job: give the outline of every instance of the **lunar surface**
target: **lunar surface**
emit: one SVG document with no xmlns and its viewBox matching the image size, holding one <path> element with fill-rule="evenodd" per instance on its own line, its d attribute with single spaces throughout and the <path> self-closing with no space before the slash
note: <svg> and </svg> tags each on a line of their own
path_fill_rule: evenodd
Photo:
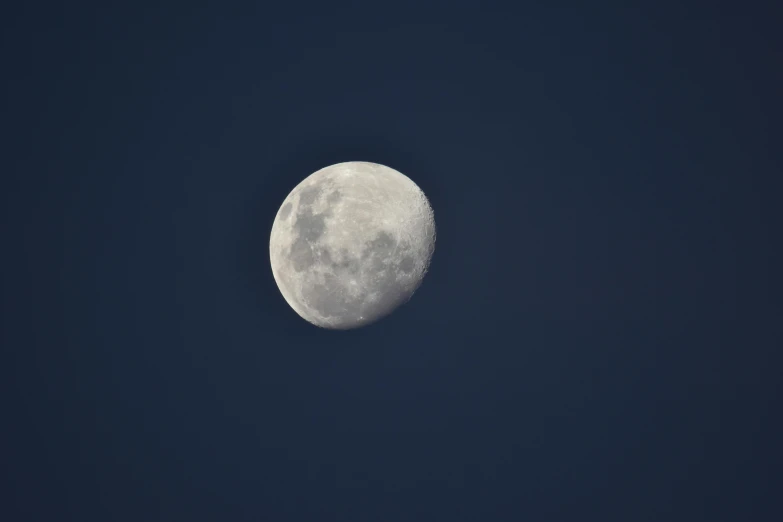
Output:
<svg viewBox="0 0 783 522">
<path fill-rule="evenodd" d="M 349 329 L 367 325 L 389 314 L 412 297 L 427 272 L 434 249 L 436 232 L 433 212 L 427 199 L 418 186 L 406 176 L 386 166 L 365 162 L 347 162 L 326 167 L 309 176 L 292 190 L 279 209 L 272 228 L 270 240 L 270 259 L 275 280 L 286 301 L 304 319 L 317 326 L 332 329 Z"/>
</svg>

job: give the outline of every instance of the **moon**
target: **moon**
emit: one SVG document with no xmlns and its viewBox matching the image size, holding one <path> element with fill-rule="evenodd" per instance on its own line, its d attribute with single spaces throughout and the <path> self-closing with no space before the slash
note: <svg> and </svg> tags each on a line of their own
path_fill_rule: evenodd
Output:
<svg viewBox="0 0 783 522">
<path fill-rule="evenodd" d="M 434 251 L 436 234 L 433 210 L 421 189 L 405 175 L 384 165 L 366 162 L 345 162 L 326 167 L 310 175 L 294 188 L 281 205 L 273 223 L 270 239 L 270 259 L 274 278 L 285 300 L 303 319 L 319 327 L 344 330 L 364 326 L 385 317 L 411 298 L 426 274 Z"/>
</svg>

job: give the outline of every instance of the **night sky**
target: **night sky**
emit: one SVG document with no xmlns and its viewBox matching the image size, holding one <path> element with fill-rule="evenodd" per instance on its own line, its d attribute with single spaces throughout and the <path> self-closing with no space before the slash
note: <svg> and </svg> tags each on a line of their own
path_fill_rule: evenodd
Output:
<svg viewBox="0 0 783 522">
<path fill-rule="evenodd" d="M 564 522 L 773 521 L 783 516 L 783 301 L 781 209 L 783 190 L 780 16 L 746 2 L 729 9 L 710 2 L 649 2 L 640 10 L 622 2 L 461 3 L 191 2 L 17 3 L 0 14 L 3 142 L 0 169 L 0 373 L 3 385 L 0 518 L 3 522 L 239 522 L 262 521 Z M 353 331 L 327 331 L 308 324 L 287 305 L 274 282 L 268 259 L 269 232 L 281 201 L 304 177 L 325 166 L 344 161 L 373 161 L 404 172 L 429 196 L 439 235 L 430 272 L 411 301 L 381 322 Z"/>
</svg>

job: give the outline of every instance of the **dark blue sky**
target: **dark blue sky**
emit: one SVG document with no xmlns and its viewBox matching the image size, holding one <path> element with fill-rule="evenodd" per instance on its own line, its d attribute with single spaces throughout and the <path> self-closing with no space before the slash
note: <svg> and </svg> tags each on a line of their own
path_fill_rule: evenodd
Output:
<svg viewBox="0 0 783 522">
<path fill-rule="evenodd" d="M 0 338 L 4 392 L 1 519 L 8 522 L 494 521 L 767 521 L 782 516 L 781 349 L 783 345 L 781 101 L 783 84 L 776 12 L 685 1 L 633 9 L 623 2 L 421 4 L 241 3 L 195 2 L 32 4 L 7 9 L 2 15 L 3 150 L 0 189 Z M 439 229 L 431 273 L 412 301 L 381 323 L 351 332 L 321 331 L 299 318 L 283 300 L 272 279 L 267 250 L 272 219 L 285 196 L 305 176 L 326 165 L 351 159 L 384 163 L 410 176 L 430 197 Z"/>
</svg>

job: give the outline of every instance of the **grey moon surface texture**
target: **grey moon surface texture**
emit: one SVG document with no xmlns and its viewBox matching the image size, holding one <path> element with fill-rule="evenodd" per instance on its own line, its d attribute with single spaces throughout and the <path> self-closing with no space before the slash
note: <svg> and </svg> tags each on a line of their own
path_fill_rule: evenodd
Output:
<svg viewBox="0 0 783 522">
<path fill-rule="evenodd" d="M 421 189 L 408 177 L 390 167 L 368 162 L 345 162 L 326 167 L 305 178 L 284 200 L 275 218 L 270 237 L 270 259 L 274 278 L 285 300 L 302 318 L 317 326 L 330 329 L 349 329 L 364 326 L 385 317 L 411 298 L 426 274 L 435 248 L 436 232 L 433 210 Z"/>
</svg>

